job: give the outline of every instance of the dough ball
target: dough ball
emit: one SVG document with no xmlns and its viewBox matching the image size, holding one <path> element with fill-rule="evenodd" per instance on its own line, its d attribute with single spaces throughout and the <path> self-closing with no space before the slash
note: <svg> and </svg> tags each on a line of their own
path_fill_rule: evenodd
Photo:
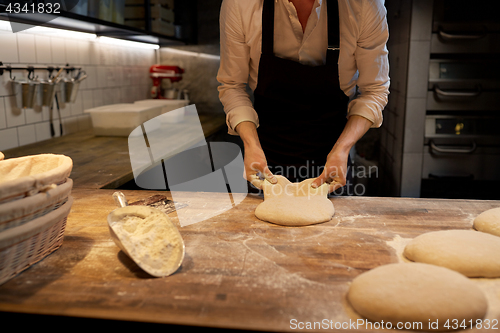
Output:
<svg viewBox="0 0 500 333">
<path fill-rule="evenodd" d="M 460 322 L 481 319 L 486 315 L 488 305 L 485 295 L 471 280 L 456 272 L 442 267 L 420 263 L 396 263 L 378 267 L 356 277 L 351 284 L 347 296 L 348 300 L 354 309 L 362 316 L 374 322 L 392 323 L 392 328 L 397 328 L 397 323 L 418 322 L 422 323 L 420 330 L 429 331 L 429 322 L 438 321 L 440 325 L 439 330 L 447 330 L 442 325 L 448 320 L 456 319 Z"/>
<path fill-rule="evenodd" d="M 330 221 L 334 214 L 334 207 L 332 202 L 327 198 L 328 192 L 328 185 L 324 184 L 315 189 L 310 186 L 314 179 L 308 179 L 298 183 L 292 183 L 286 178 L 282 176 L 276 176 L 278 181 L 277 184 L 272 184 L 266 180 L 263 185 L 264 201 L 258 205 L 255 211 L 255 216 L 261 220 L 281 225 L 292 226 L 303 226 Z"/>
<path fill-rule="evenodd" d="M 500 208 L 495 208 L 483 212 L 476 217 L 473 223 L 473 227 L 477 230 L 483 232 L 498 236 L 500 236 Z"/>
<path fill-rule="evenodd" d="M 470 277 L 500 277 L 500 238 L 489 234 L 471 230 L 442 230 L 444 231 L 431 232 L 423 234 L 415 238 L 406 245 L 403 253 L 405 257 L 412 261 L 426 263 L 444 267 L 451 269 Z"/>
<path fill-rule="evenodd" d="M 255 216 L 261 220 L 281 225 L 294 226 L 301 226 L 315 224 L 330 221 L 334 213 L 334 207 L 332 202 L 326 198 L 318 196 L 312 197 L 301 197 L 273 198 L 267 199 L 258 206 L 255 211 Z"/>
</svg>

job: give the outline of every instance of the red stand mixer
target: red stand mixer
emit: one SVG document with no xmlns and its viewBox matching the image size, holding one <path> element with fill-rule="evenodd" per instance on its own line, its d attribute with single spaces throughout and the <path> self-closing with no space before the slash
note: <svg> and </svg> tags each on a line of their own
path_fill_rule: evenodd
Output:
<svg viewBox="0 0 500 333">
<path fill-rule="evenodd" d="M 152 65 L 150 68 L 150 77 L 153 81 L 153 85 L 151 89 L 151 97 L 154 99 L 180 99 L 180 91 L 173 86 L 182 79 L 184 69 L 177 66 L 159 65 Z M 165 90 L 162 85 L 169 86 Z M 169 80 L 169 82 L 163 82 L 163 80 Z"/>
</svg>

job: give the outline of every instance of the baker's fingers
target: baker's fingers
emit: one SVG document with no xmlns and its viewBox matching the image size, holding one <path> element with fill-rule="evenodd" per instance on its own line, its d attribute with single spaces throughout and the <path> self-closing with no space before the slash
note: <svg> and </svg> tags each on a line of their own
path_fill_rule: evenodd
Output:
<svg viewBox="0 0 500 333">
<path fill-rule="evenodd" d="M 324 172 L 312 182 L 311 185 L 313 188 L 317 188 L 324 184 L 325 183 L 331 183 L 335 180 L 334 179 L 330 177 Z"/>
<path fill-rule="evenodd" d="M 334 181 L 329 183 L 328 184 L 328 189 L 329 193 L 333 192 L 338 189 L 344 186 L 339 182 Z"/>
<path fill-rule="evenodd" d="M 277 178 L 273 175 L 268 166 L 267 165 L 264 169 L 264 178 L 270 182 L 272 184 L 276 184 L 277 182 Z"/>
<path fill-rule="evenodd" d="M 326 183 L 327 185 L 328 183 L 328 192 L 330 193 L 344 186 L 345 184 L 341 178 L 336 176 L 335 174 L 326 174 L 324 171 L 320 176 L 315 179 L 311 184 L 311 187 L 315 189 Z"/>
<path fill-rule="evenodd" d="M 256 174 L 253 174 L 249 176 L 247 180 L 254 186 L 259 189 L 262 189 L 263 184 L 264 180 Z"/>
</svg>

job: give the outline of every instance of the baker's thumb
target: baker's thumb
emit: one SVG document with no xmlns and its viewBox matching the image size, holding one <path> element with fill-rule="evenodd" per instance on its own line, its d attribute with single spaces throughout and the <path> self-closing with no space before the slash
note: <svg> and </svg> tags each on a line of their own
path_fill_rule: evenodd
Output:
<svg viewBox="0 0 500 333">
<path fill-rule="evenodd" d="M 270 170 L 267 166 L 266 166 L 263 173 L 266 180 L 268 181 L 272 184 L 276 184 L 277 183 L 277 179 Z"/>
<path fill-rule="evenodd" d="M 311 183 L 311 187 L 315 189 L 319 187 L 324 183 L 324 179 L 320 176 L 318 177 L 312 182 Z"/>
</svg>

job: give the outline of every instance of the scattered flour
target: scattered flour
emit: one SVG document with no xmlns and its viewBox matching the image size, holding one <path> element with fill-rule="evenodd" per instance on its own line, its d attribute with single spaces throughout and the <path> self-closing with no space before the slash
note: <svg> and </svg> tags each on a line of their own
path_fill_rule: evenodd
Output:
<svg viewBox="0 0 500 333">
<path fill-rule="evenodd" d="M 404 249 L 407 244 L 413 239 L 411 238 L 403 238 L 398 235 L 396 235 L 393 239 L 392 241 L 386 241 L 386 244 L 393 248 L 396 252 L 399 262 L 407 262 L 405 263 L 411 262 L 411 261 L 405 258 L 403 254 Z"/>
<path fill-rule="evenodd" d="M 166 276 L 171 274 L 179 267 L 184 255 L 184 243 L 176 227 L 169 221 L 167 216 L 162 212 L 149 207 L 139 206 L 128 206 L 116 210 L 110 213 L 111 229 L 119 240 L 118 246 L 133 260 L 143 269 L 148 273 L 154 276 Z"/>
</svg>

